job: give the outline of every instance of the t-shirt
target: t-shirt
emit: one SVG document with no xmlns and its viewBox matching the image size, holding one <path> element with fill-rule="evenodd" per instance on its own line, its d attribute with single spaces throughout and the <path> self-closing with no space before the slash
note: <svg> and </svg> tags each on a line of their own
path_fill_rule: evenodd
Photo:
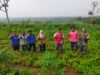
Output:
<svg viewBox="0 0 100 75">
<path fill-rule="evenodd" d="M 35 35 L 33 34 L 29 34 L 27 38 L 28 40 L 28 44 L 34 44 L 36 41 Z"/>
<path fill-rule="evenodd" d="M 12 41 L 12 46 L 18 46 L 19 44 L 19 39 L 17 35 L 15 36 L 11 35 L 13 36 L 10 37 Z"/>
<path fill-rule="evenodd" d="M 54 34 L 55 42 L 57 44 L 62 44 L 63 43 L 63 39 L 64 37 L 62 33 L 60 32 L 59 34 L 58 32 Z"/>
<path fill-rule="evenodd" d="M 25 35 L 19 35 L 20 43 L 20 45 L 27 45 L 27 35 L 23 36 Z"/>
<path fill-rule="evenodd" d="M 78 40 L 78 32 L 76 31 L 72 32 L 74 31 L 72 31 L 68 33 L 68 37 L 69 37 L 71 42 L 77 42 Z"/>
</svg>

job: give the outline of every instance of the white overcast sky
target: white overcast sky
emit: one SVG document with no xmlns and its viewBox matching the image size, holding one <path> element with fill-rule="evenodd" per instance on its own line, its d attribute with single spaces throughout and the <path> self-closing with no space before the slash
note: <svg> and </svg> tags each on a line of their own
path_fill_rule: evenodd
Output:
<svg viewBox="0 0 100 75">
<path fill-rule="evenodd" d="M 94 1 L 100 1 L 100 0 L 10 0 L 9 5 L 8 11 L 9 15 L 9 17 L 59 17 L 74 16 L 87 16 L 88 14 L 88 12 L 91 8 L 91 3 Z M 1 11 L 0 12 L 0 17 L 5 17 L 5 13 Z"/>
</svg>

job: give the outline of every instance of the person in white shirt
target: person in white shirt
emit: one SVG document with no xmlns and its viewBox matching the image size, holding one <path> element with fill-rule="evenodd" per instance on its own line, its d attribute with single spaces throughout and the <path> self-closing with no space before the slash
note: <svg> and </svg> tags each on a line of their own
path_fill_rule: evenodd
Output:
<svg viewBox="0 0 100 75">
<path fill-rule="evenodd" d="M 22 50 L 28 50 L 28 46 L 27 43 L 28 45 L 27 40 L 27 36 L 24 31 L 22 31 L 19 36 L 20 42 L 20 46 L 22 46 Z"/>
</svg>

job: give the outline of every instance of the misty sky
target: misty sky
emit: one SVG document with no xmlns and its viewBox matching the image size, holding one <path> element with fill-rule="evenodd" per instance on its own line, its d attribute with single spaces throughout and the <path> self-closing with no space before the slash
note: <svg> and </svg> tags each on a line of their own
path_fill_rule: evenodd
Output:
<svg viewBox="0 0 100 75">
<path fill-rule="evenodd" d="M 88 14 L 88 12 L 91 8 L 91 3 L 94 1 L 100 1 L 98 0 L 10 0 L 9 5 L 8 12 L 10 17 L 59 17 L 74 16 L 87 16 Z M 0 17 L 5 17 L 5 13 L 1 11 L 0 12 Z"/>
</svg>

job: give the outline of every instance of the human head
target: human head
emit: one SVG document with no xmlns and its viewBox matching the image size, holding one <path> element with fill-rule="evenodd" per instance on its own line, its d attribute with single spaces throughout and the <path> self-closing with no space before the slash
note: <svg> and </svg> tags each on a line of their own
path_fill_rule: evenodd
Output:
<svg viewBox="0 0 100 75">
<path fill-rule="evenodd" d="M 23 31 L 20 32 L 22 33 L 20 34 L 25 35 L 25 32 Z"/>
<path fill-rule="evenodd" d="M 82 28 L 82 32 L 86 33 L 84 32 L 86 32 L 86 28 Z"/>
<path fill-rule="evenodd" d="M 40 30 L 40 34 L 44 34 L 44 31 L 42 30 Z"/>
<path fill-rule="evenodd" d="M 60 27 L 59 29 L 58 27 L 57 32 L 60 33 L 61 31 Z"/>
<path fill-rule="evenodd" d="M 32 34 L 32 30 L 28 30 L 28 33 L 31 34 Z"/>
<path fill-rule="evenodd" d="M 17 35 L 15 30 L 14 32 L 13 30 L 13 34 L 14 36 Z"/>
<path fill-rule="evenodd" d="M 75 30 L 75 28 L 73 27 L 71 29 L 73 33 Z"/>
</svg>

